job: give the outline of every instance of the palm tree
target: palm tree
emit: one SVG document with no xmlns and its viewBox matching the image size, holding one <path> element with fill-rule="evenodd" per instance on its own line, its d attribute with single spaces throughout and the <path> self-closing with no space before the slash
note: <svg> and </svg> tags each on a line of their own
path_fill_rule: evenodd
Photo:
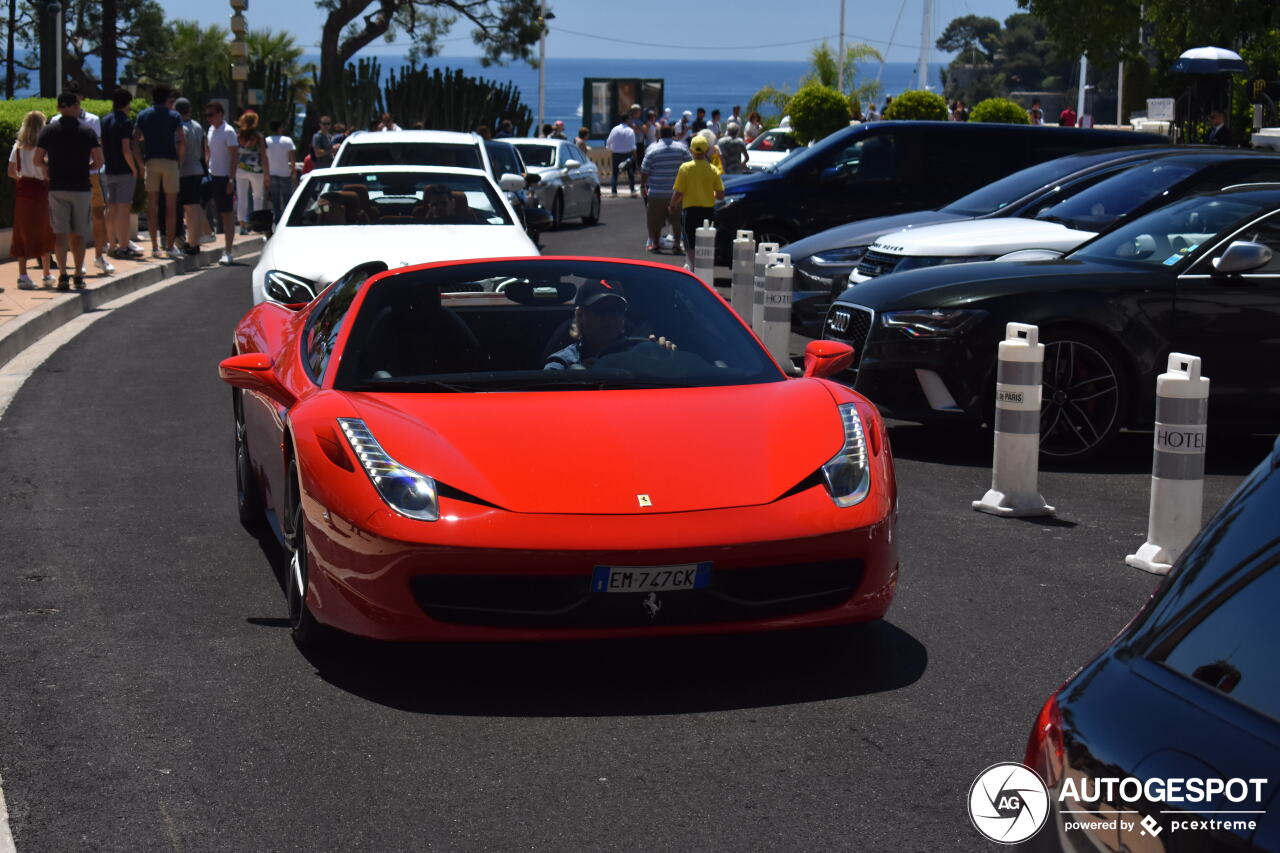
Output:
<svg viewBox="0 0 1280 853">
<path fill-rule="evenodd" d="M 846 46 L 844 61 L 844 93 L 854 104 L 878 97 L 881 85 L 875 80 L 857 84 L 858 63 L 871 60 L 883 62 L 883 58 L 879 51 L 866 44 L 857 43 Z M 812 50 L 810 57 L 810 71 L 801 79 L 801 86 L 814 83 L 836 89 L 839 81 L 839 67 L 835 51 L 824 41 Z M 767 84 L 748 101 L 747 111 L 757 110 L 779 116 L 785 112 L 787 103 L 793 94 L 787 87 L 779 88 Z"/>
<path fill-rule="evenodd" d="M 291 101 L 304 99 L 314 85 L 316 68 L 315 63 L 299 63 L 304 51 L 297 43 L 294 36 L 286 31 L 273 32 L 269 29 L 250 31 L 246 36 L 251 64 L 261 63 L 265 66 L 278 65 L 278 75 L 288 81 Z"/>
<path fill-rule="evenodd" d="M 174 20 L 171 24 L 171 38 L 164 64 L 169 79 L 175 82 L 181 91 L 189 97 L 203 99 L 208 98 L 217 88 L 229 86 L 231 59 L 228 42 L 229 33 L 225 28 L 215 25 L 203 26 L 194 20 Z"/>
</svg>

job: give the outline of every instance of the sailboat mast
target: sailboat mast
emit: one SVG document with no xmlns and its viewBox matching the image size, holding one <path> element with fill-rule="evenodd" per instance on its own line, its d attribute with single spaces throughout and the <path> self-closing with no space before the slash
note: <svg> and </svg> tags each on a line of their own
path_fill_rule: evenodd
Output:
<svg viewBox="0 0 1280 853">
<path fill-rule="evenodd" d="M 916 74 L 918 87 L 923 90 L 929 88 L 929 74 L 928 69 L 930 45 L 932 37 L 933 0 L 923 0 L 923 14 L 921 42 Z"/>
</svg>

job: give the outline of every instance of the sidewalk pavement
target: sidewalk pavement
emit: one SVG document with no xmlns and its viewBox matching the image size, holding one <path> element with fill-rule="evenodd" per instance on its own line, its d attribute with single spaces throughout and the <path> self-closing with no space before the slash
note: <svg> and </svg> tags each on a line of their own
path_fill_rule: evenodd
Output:
<svg viewBox="0 0 1280 853">
<path fill-rule="evenodd" d="M 110 258 L 117 271 L 110 275 L 100 273 L 94 265 L 92 247 L 86 251 L 86 267 L 91 274 L 85 277 L 85 291 L 60 291 L 50 288 L 23 291 L 17 288 L 18 264 L 12 261 L 0 265 L 0 358 L 0 365 L 4 365 L 24 349 L 75 317 L 101 305 L 167 278 L 192 271 L 217 261 L 223 250 L 223 243 L 220 237 L 216 243 L 203 245 L 199 255 L 190 255 L 180 261 L 145 258 L 134 261 Z M 240 257 L 257 251 L 266 240 L 262 235 L 253 234 L 234 238 L 232 257 Z M 41 270 L 37 262 L 28 262 L 28 273 L 35 282 L 40 283 Z"/>
</svg>

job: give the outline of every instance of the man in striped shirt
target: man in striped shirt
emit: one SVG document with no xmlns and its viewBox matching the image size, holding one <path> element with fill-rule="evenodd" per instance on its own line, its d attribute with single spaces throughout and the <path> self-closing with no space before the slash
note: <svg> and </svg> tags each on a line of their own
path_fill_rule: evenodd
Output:
<svg viewBox="0 0 1280 853">
<path fill-rule="evenodd" d="M 692 155 L 684 145 L 674 140 L 674 130 L 669 124 L 661 126 L 657 143 L 648 147 L 641 165 L 641 190 L 646 206 L 646 215 L 648 234 L 647 250 L 656 253 L 660 251 L 660 238 L 664 224 L 670 225 L 674 243 L 674 254 L 679 255 L 683 254 L 679 212 L 670 213 L 668 209 L 673 192 L 675 179 L 681 165 L 692 159 Z"/>
</svg>

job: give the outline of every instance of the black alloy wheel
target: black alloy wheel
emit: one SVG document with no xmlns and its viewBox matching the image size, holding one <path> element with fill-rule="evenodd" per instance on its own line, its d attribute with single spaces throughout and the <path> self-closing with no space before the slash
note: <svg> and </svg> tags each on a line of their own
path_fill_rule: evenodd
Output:
<svg viewBox="0 0 1280 853">
<path fill-rule="evenodd" d="M 552 229 L 559 229 L 563 222 L 564 206 L 563 195 L 558 191 L 552 202 L 551 210 L 553 222 Z"/>
<path fill-rule="evenodd" d="M 1080 460 L 1096 455 L 1112 440 L 1122 426 L 1128 403 L 1128 379 L 1122 363 L 1111 347 L 1094 335 L 1081 331 L 1069 330 L 1046 335 L 1042 394 L 1040 447 L 1042 455 L 1053 458 Z"/>
<path fill-rule="evenodd" d="M 248 531 L 255 534 L 261 530 L 265 519 L 260 491 L 253 471 L 248 448 L 243 408 L 243 392 L 239 389 L 233 389 L 234 438 L 237 507 L 240 524 Z"/>
<path fill-rule="evenodd" d="M 287 481 L 287 514 L 285 534 L 290 553 L 286 571 L 286 595 L 288 610 L 288 618 L 293 640 L 300 649 L 311 650 L 319 648 L 327 637 L 325 628 L 315 619 L 306 602 L 306 592 L 309 576 L 309 559 L 305 531 L 305 517 L 302 506 L 300 478 L 296 461 L 290 460 Z"/>
<path fill-rule="evenodd" d="M 591 209 L 590 213 L 582 217 L 583 224 L 589 226 L 593 226 L 599 223 L 601 211 L 601 195 L 599 189 L 596 189 L 593 194 Z"/>
</svg>

